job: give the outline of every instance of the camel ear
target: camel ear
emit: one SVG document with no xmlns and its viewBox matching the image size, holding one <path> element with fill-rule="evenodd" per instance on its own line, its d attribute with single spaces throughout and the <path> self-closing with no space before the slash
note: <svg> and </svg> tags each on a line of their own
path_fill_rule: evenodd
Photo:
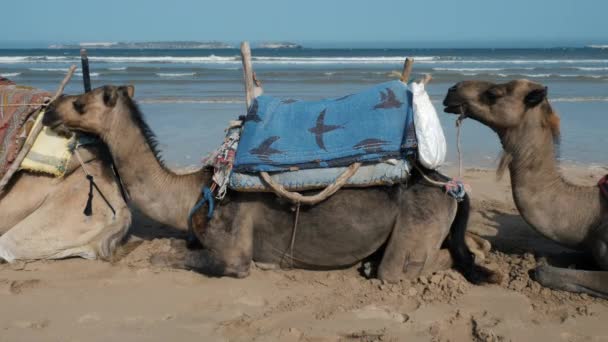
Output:
<svg viewBox="0 0 608 342">
<path fill-rule="evenodd" d="M 120 87 L 120 88 L 123 93 L 124 94 L 130 98 L 133 98 L 135 89 L 133 85 L 126 85 L 128 86 L 124 86 Z"/>
<path fill-rule="evenodd" d="M 107 86 L 105 87 L 104 88 L 103 98 L 104 104 L 108 107 L 115 107 L 117 95 L 116 88 Z"/>
<path fill-rule="evenodd" d="M 546 98 L 547 94 L 547 87 L 544 87 L 539 89 L 535 89 L 529 92 L 526 96 L 524 100 L 524 103 L 529 107 L 533 107 L 537 105 L 543 101 Z"/>
</svg>

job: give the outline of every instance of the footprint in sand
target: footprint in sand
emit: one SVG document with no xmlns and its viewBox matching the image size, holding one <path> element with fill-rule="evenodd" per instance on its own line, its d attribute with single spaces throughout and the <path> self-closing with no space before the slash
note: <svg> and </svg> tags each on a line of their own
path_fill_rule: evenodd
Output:
<svg viewBox="0 0 608 342">
<path fill-rule="evenodd" d="M 37 287 L 42 282 L 38 279 L 16 280 L 0 279 L 0 294 L 8 294 L 15 295 L 20 294 L 27 290 Z"/>
<path fill-rule="evenodd" d="M 42 329 L 47 327 L 50 323 L 50 321 L 45 319 L 46 320 L 34 321 L 14 321 L 12 324 L 14 327 L 24 329 Z"/>
</svg>

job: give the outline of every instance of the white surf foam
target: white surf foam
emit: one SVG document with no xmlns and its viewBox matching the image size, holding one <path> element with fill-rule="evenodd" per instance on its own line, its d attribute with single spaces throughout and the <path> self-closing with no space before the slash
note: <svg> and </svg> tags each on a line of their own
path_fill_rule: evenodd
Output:
<svg viewBox="0 0 608 342">
<path fill-rule="evenodd" d="M 100 74 L 96 72 L 91 72 L 89 73 L 90 77 L 98 77 Z M 75 72 L 74 76 L 75 75 L 81 77 L 83 77 L 83 73 L 81 72 Z"/>
<path fill-rule="evenodd" d="M 19 72 L 15 72 L 13 73 L 4 73 L 0 74 L 0 76 L 7 77 L 16 77 L 22 74 Z"/>
<path fill-rule="evenodd" d="M 178 77 L 182 77 L 193 76 L 197 74 L 194 72 L 190 72 L 188 73 L 156 73 L 157 76 L 162 77 L 172 77 L 170 78 Z"/>
<path fill-rule="evenodd" d="M 30 68 L 28 69 L 32 71 L 51 72 L 63 72 L 68 73 L 66 72 L 70 69 L 66 68 Z"/>
<path fill-rule="evenodd" d="M 559 97 L 557 98 L 549 98 L 550 102 L 608 102 L 608 97 Z"/>
<path fill-rule="evenodd" d="M 150 98 L 146 99 L 139 99 L 138 102 L 144 104 L 237 104 L 244 103 L 244 100 L 232 98 L 220 98 L 198 99 L 192 99 L 170 98 Z"/>
</svg>

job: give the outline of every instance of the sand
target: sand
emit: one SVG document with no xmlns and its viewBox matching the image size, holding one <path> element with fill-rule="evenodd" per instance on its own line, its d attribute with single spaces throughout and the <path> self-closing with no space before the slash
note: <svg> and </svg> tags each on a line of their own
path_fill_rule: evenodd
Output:
<svg viewBox="0 0 608 342">
<path fill-rule="evenodd" d="M 148 260 L 154 250 L 171 248 L 184 234 L 157 225 L 142 218 L 134 223 L 132 241 L 144 240 L 133 249 L 123 249 L 115 262 L 92 261 L 77 259 L 0 265 L 0 341 L 229 341 L 550 341 L 608 341 L 608 301 L 543 288 L 529 277 L 529 272 L 543 256 L 556 257 L 567 265 L 585 262 L 574 253 L 556 245 L 533 232 L 519 216 L 514 207 L 507 178 L 496 183 L 493 170 L 467 169 L 465 180 L 473 186 L 473 212 L 470 229 L 487 237 L 493 244 L 493 250 L 484 263 L 501 271 L 505 277 L 500 285 L 475 286 L 468 283 L 455 271 L 443 271 L 408 282 L 385 284 L 376 279 L 367 279 L 361 275 L 358 265 L 349 269 L 333 271 L 276 270 L 266 271 L 253 267 L 251 274 L 247 279 L 212 278 L 188 271 L 152 266 Z M 568 178 L 580 184 L 591 185 L 606 172 L 606 168 L 567 168 Z"/>
</svg>

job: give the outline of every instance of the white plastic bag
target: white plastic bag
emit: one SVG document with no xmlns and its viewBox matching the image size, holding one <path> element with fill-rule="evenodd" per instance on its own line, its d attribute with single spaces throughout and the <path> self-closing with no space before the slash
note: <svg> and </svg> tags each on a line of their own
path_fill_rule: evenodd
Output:
<svg viewBox="0 0 608 342">
<path fill-rule="evenodd" d="M 430 169 L 436 169 L 444 163 L 447 147 L 444 133 L 435 109 L 426 91 L 423 83 L 413 83 L 410 84 L 410 89 L 413 94 L 413 103 L 414 121 L 418 146 L 418 159 L 423 166 Z"/>
</svg>

